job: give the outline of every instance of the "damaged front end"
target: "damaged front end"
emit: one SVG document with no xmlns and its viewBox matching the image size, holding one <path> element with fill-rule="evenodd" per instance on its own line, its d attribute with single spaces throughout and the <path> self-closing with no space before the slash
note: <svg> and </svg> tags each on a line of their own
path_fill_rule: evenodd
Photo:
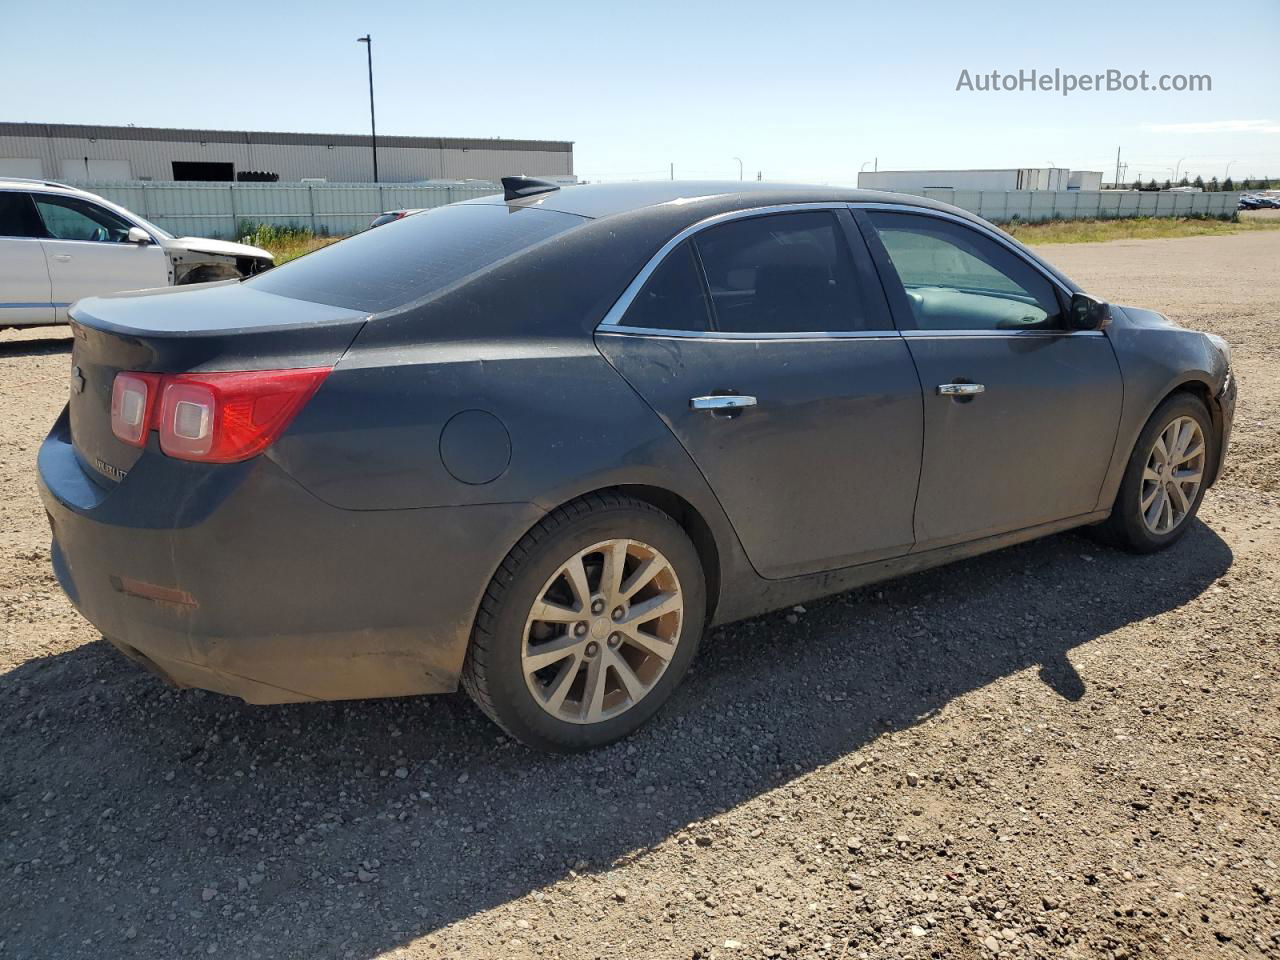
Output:
<svg viewBox="0 0 1280 960">
<path fill-rule="evenodd" d="M 274 260 L 270 252 L 246 245 L 181 237 L 167 250 L 171 263 L 172 285 L 182 285 L 248 278 L 274 267 Z"/>
</svg>

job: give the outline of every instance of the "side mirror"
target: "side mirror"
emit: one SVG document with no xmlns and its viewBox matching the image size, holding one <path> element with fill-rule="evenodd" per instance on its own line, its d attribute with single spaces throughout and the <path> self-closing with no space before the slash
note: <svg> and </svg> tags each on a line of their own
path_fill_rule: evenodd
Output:
<svg viewBox="0 0 1280 960">
<path fill-rule="evenodd" d="M 127 241 L 131 243 L 142 244 L 149 244 L 153 243 L 153 239 L 147 231 L 140 227 L 134 226 L 129 229 L 127 236 Z"/>
<path fill-rule="evenodd" d="M 1111 322 L 1111 309 L 1109 304 L 1082 293 L 1074 293 L 1071 299 L 1068 314 L 1069 326 L 1074 330 L 1101 330 Z"/>
</svg>

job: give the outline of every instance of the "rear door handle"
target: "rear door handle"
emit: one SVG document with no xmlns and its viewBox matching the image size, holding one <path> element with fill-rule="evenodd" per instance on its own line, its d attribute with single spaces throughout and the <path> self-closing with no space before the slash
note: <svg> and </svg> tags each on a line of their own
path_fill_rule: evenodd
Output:
<svg viewBox="0 0 1280 960">
<path fill-rule="evenodd" d="M 716 411 L 735 410 L 755 406 L 757 402 L 757 397 L 745 395 L 711 395 L 691 398 L 689 404 L 691 410 Z"/>
<path fill-rule="evenodd" d="M 948 383 L 938 385 L 937 392 L 941 396 L 964 397 L 976 396 L 985 392 L 985 385 L 976 383 Z"/>
<path fill-rule="evenodd" d="M 65 254 L 54 254 L 53 257 L 54 260 L 60 262 L 68 262 L 73 258 L 69 255 Z"/>
</svg>

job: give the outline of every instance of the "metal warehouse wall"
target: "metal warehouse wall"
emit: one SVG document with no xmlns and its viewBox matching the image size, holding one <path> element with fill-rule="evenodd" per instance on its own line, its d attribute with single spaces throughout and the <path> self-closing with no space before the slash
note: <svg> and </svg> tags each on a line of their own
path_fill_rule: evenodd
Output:
<svg viewBox="0 0 1280 960">
<path fill-rule="evenodd" d="M 236 170 L 258 170 L 277 173 L 282 181 L 321 178 L 337 182 L 372 181 L 372 151 L 367 137 L 314 135 L 233 134 L 223 131 L 174 131 L 174 139 L 155 139 L 93 136 L 94 128 L 84 128 L 84 136 L 31 135 L 31 124 L 0 124 L 0 158 L 15 160 L 39 159 L 45 179 L 103 179 L 85 167 L 85 161 L 128 161 L 131 179 L 173 180 L 172 161 L 230 162 Z M 517 141 L 467 140 L 444 138 L 412 138 L 388 136 L 378 139 L 379 179 L 385 182 L 437 179 L 494 179 L 513 174 L 564 176 L 573 173 L 572 144 L 562 142 Z M 286 142 L 255 141 L 273 136 Z M 66 161 L 74 165 L 75 173 L 63 169 Z"/>
<path fill-rule="evenodd" d="M 263 223 L 311 229 L 318 234 L 345 235 L 364 230 L 376 215 L 389 209 L 428 208 L 495 193 L 494 186 L 468 185 L 409 185 L 358 183 L 336 184 L 283 184 L 114 181 L 80 181 L 73 185 L 97 194 L 136 213 L 173 234 L 236 239 L 243 225 Z"/>
</svg>

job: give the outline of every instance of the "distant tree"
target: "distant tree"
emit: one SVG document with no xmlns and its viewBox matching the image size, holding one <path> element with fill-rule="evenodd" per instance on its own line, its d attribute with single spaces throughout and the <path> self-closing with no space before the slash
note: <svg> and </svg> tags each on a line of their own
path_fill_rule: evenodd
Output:
<svg viewBox="0 0 1280 960">
<path fill-rule="evenodd" d="M 1137 191 L 1143 189 L 1143 186 L 1140 180 L 1135 180 L 1132 184 L 1130 189 Z"/>
<path fill-rule="evenodd" d="M 1179 182 L 1179 186 L 1185 187 L 1190 185 L 1190 184 L 1186 175 L 1184 175 Z"/>
<path fill-rule="evenodd" d="M 1215 175 L 1209 182 L 1207 189 L 1211 192 L 1217 192 L 1221 189 L 1218 180 Z"/>
<path fill-rule="evenodd" d="M 1222 185 L 1222 189 L 1229 192 L 1235 190 L 1236 188 L 1230 176 L 1227 176 Z"/>
<path fill-rule="evenodd" d="M 1264 177 L 1257 183 L 1257 188 L 1263 190 L 1270 190 L 1270 181 L 1268 177 Z"/>
<path fill-rule="evenodd" d="M 1148 184 L 1146 188 L 1149 191 L 1158 191 L 1159 187 L 1156 180 L 1153 177 Z"/>
<path fill-rule="evenodd" d="M 1205 185 L 1203 178 L 1199 175 L 1197 175 L 1193 182 L 1193 186 L 1203 189 Z"/>
<path fill-rule="evenodd" d="M 1172 188 L 1172 182 L 1167 178 L 1164 182 L 1162 189 L 1164 190 L 1168 190 Z"/>
</svg>

